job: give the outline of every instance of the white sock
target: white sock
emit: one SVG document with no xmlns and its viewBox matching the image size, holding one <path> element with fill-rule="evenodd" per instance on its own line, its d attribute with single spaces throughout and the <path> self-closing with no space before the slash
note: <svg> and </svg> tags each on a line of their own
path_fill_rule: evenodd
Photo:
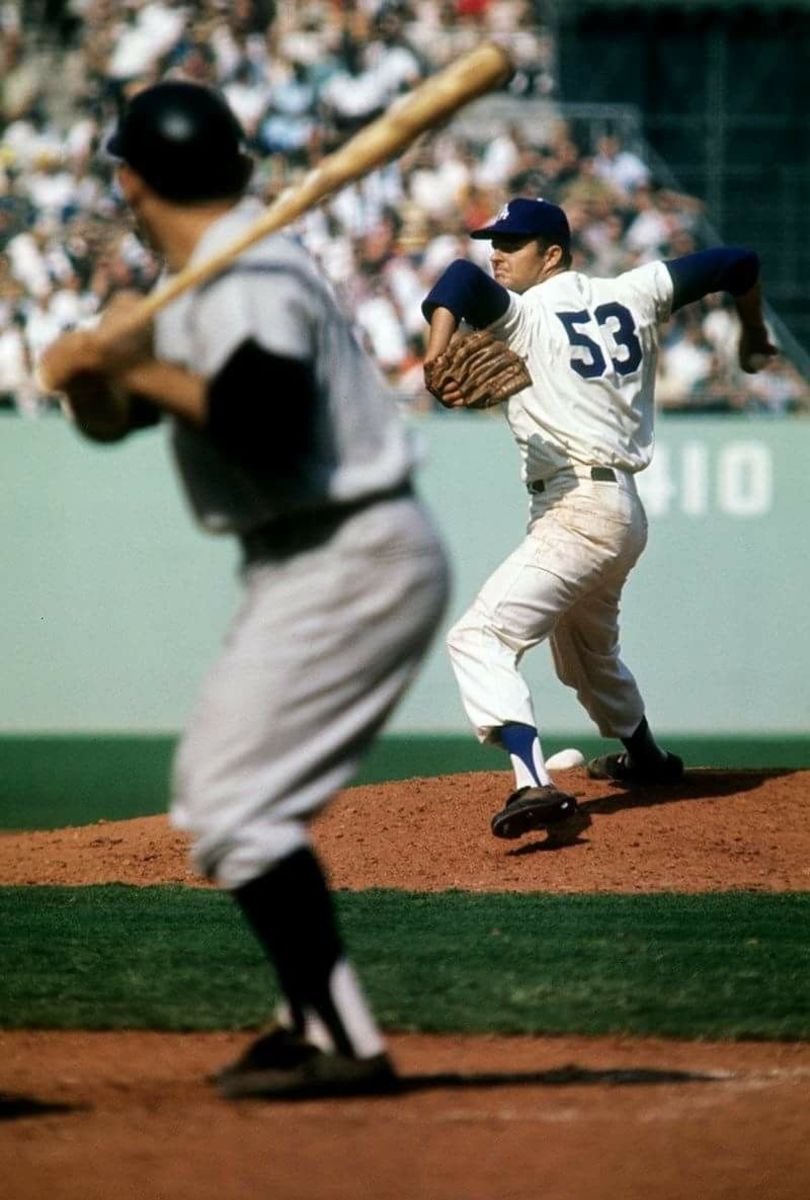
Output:
<svg viewBox="0 0 810 1200">
<path fill-rule="evenodd" d="M 344 1030 L 357 1058 L 367 1058 L 383 1053 L 385 1048 L 384 1041 L 353 968 L 345 959 L 340 959 L 334 967 L 330 981 L 330 992 L 335 1009 L 339 1016 Z"/>
<path fill-rule="evenodd" d="M 334 1041 L 325 1024 L 314 1010 L 310 1008 L 304 1008 L 302 1013 L 303 1019 L 303 1028 L 297 1025 L 293 1017 L 290 1007 L 286 1001 L 282 1001 L 275 1010 L 276 1021 L 285 1028 L 294 1031 L 306 1041 L 327 1053 L 333 1053 L 335 1049 Z"/>
<path fill-rule="evenodd" d="M 333 969 L 330 979 L 329 989 L 333 1005 L 347 1039 L 358 1059 L 370 1057 L 383 1053 L 385 1049 L 384 1040 L 373 1016 L 358 978 L 351 965 L 344 959 L 340 959 Z M 313 1009 L 307 1007 L 303 1009 L 304 1027 L 299 1033 L 305 1040 L 326 1053 L 334 1053 L 336 1048 L 334 1040 L 326 1024 Z M 290 1007 L 285 1001 L 276 1008 L 276 1018 L 280 1024 L 291 1029 L 295 1027 Z"/>
</svg>

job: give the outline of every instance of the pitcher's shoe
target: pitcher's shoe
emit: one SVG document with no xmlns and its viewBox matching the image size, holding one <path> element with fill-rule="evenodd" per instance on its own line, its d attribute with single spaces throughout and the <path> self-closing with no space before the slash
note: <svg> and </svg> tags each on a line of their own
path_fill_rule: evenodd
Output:
<svg viewBox="0 0 810 1200">
<path fill-rule="evenodd" d="M 554 845 L 563 845 L 575 840 L 578 834 L 590 826 L 591 820 L 587 813 L 580 809 L 575 798 L 560 791 L 552 785 L 520 788 L 510 796 L 504 808 L 492 818 L 491 827 L 494 836 L 505 839 L 515 839 L 530 831 L 547 830 L 547 843 Z"/>
<path fill-rule="evenodd" d="M 390 1060 L 384 1053 L 366 1059 L 356 1059 L 337 1053 L 327 1053 L 298 1036 L 294 1031 L 278 1026 L 252 1043 L 240 1058 L 214 1075 L 212 1079 L 220 1095 L 227 1099 L 256 1098 L 284 1100 L 389 1094 L 396 1090 L 399 1081 Z"/>
<path fill-rule="evenodd" d="M 652 766 L 632 763 L 626 752 L 596 758 L 588 763 L 587 772 L 590 778 L 610 781 L 628 786 L 645 785 L 673 784 L 682 781 L 684 771 L 682 758 L 668 752 L 663 762 Z"/>
</svg>

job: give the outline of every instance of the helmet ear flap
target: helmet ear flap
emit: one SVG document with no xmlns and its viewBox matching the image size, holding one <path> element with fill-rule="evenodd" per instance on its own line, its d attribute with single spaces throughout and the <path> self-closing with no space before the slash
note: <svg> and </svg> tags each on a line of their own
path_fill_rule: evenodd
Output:
<svg viewBox="0 0 810 1200">
<path fill-rule="evenodd" d="M 255 164 L 253 158 L 243 152 L 240 156 L 240 172 L 239 185 L 236 191 L 240 194 L 247 188 L 253 174 Z"/>
<path fill-rule="evenodd" d="M 216 189 L 210 186 L 204 195 L 201 187 L 197 189 L 197 193 L 190 198 L 177 197 L 178 201 L 186 198 L 189 203 L 196 201 L 204 202 L 208 200 L 225 199 L 241 196 L 246 190 L 252 177 L 255 166 L 254 160 L 250 155 L 240 152 L 237 158 L 219 171 L 216 181 Z"/>
</svg>

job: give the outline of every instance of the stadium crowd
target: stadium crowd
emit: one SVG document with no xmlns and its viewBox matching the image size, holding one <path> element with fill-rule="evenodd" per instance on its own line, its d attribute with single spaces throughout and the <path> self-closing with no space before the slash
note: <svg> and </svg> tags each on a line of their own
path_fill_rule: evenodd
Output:
<svg viewBox="0 0 810 1200">
<path fill-rule="evenodd" d="M 514 100 L 555 99 L 554 44 L 528 0 L 310 0 L 299 3 L 264 0 L 23 0 L 0 6 L 0 405 L 33 416 L 56 408 L 55 398 L 38 393 L 35 366 L 44 347 L 63 330 L 90 320 L 119 288 L 149 289 L 161 266 L 135 236 L 123 214 L 103 148 L 121 106 L 136 89 L 163 78 L 189 79 L 221 88 L 245 128 L 256 166 L 252 189 L 268 201 L 393 102 L 398 95 L 489 35 L 507 39 L 518 67 L 507 89 Z M 423 387 L 421 365 L 425 328 L 419 304 L 440 272 L 456 257 L 469 257 L 486 267 L 489 246 L 467 237 L 514 195 L 544 196 L 565 206 L 574 232 L 575 267 L 593 274 L 613 274 L 652 259 L 687 253 L 705 243 L 705 218 L 700 201 L 660 185 L 641 158 L 608 128 L 553 118 L 534 127 L 516 119 L 493 136 L 462 134 L 450 126 L 416 144 L 397 161 L 344 190 L 301 221 L 295 229 L 340 294 L 404 407 L 429 412 L 436 404 Z M 779 413 L 810 410 L 810 390 L 788 360 L 778 360 L 755 378 L 743 376 L 735 364 L 735 316 L 720 297 L 681 311 L 667 328 L 658 386 L 658 404 L 670 411 Z"/>
</svg>

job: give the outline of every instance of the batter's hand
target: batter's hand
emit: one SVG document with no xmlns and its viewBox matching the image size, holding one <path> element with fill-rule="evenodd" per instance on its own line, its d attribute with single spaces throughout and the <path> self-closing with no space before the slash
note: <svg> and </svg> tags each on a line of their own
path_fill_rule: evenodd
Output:
<svg viewBox="0 0 810 1200">
<path fill-rule="evenodd" d="M 95 330 L 75 330 L 61 336 L 48 346 L 41 358 L 39 368 L 48 383 L 48 391 L 65 392 L 73 379 L 86 375 L 98 375 L 104 371 L 104 349 Z"/>
<path fill-rule="evenodd" d="M 120 370 L 154 356 L 153 322 L 142 325 L 134 332 L 128 333 L 123 336 L 116 336 L 115 331 L 116 324 L 126 317 L 143 302 L 143 296 L 134 290 L 124 289 L 114 294 L 102 312 L 98 326 L 106 347 L 109 370 Z"/>
<path fill-rule="evenodd" d="M 47 391 L 65 392 L 75 377 L 88 375 L 95 376 L 102 374 L 111 378 L 135 364 L 151 358 L 153 354 L 153 336 L 151 324 L 135 332 L 116 337 L 116 325 L 143 299 L 133 291 L 123 291 L 116 294 L 101 314 L 97 325 L 91 329 L 74 330 L 61 336 L 45 350 L 40 361 L 41 377 L 47 380 Z"/>
<path fill-rule="evenodd" d="M 73 375 L 64 386 L 66 416 L 73 420 L 82 434 L 94 441 L 101 442 L 115 442 L 126 436 L 132 428 L 132 397 L 128 390 L 98 372 L 85 371 Z"/>
</svg>

